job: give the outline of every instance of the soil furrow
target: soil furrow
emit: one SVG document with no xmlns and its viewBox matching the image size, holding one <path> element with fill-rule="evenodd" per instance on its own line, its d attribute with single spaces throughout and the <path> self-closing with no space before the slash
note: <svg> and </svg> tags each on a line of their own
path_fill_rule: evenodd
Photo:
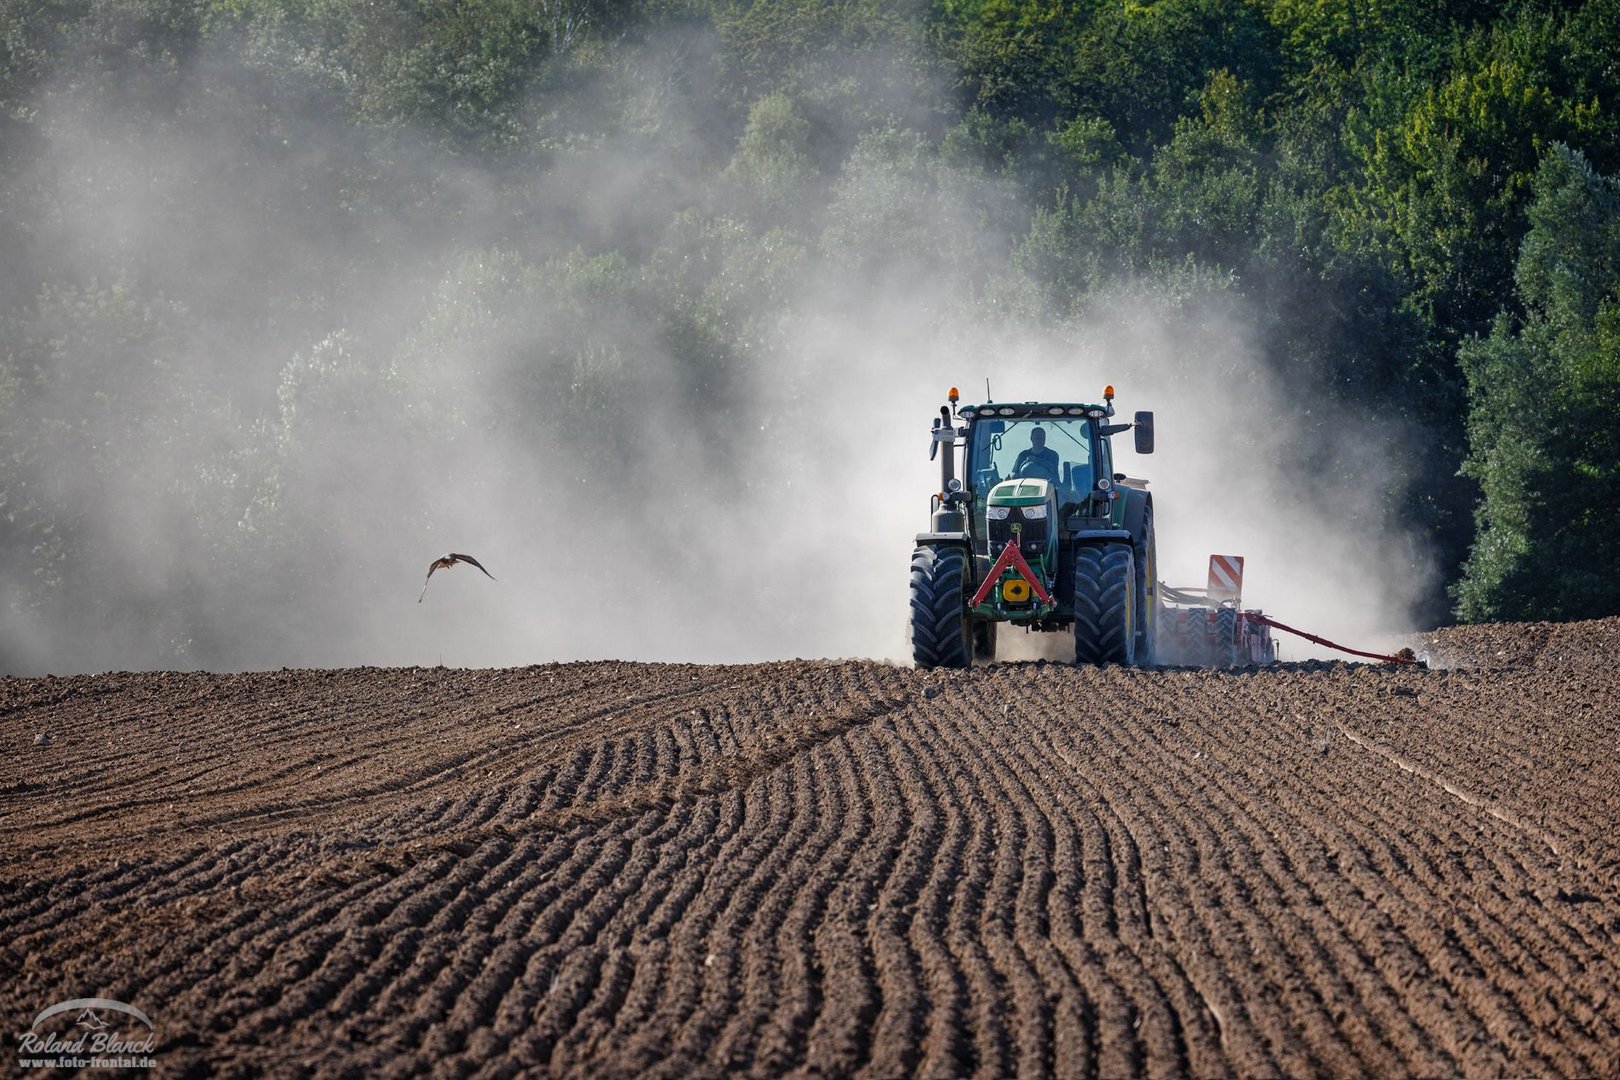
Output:
<svg viewBox="0 0 1620 1080">
<path fill-rule="evenodd" d="M 1440 630 L 1426 646 L 1468 666 L 1433 672 L 1320 662 L 1231 671 L 1094 669 L 1036 662 L 924 673 L 872 662 L 786 662 L 730 667 L 585 662 L 502 671 L 432 669 L 109 675 L 0 681 L 0 886 L 0 1007 L 20 1032 L 50 1003 L 102 994 L 153 1014 L 160 1073 L 182 1075 L 685 1077 L 689 1075 L 1031 1076 L 1214 1075 L 1620 1075 L 1620 683 L 1620 619 L 1594 624 Z"/>
</svg>

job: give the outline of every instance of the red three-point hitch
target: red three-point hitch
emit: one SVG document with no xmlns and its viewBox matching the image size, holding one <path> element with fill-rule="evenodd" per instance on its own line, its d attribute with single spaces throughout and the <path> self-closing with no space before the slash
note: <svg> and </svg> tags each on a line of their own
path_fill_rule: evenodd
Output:
<svg viewBox="0 0 1620 1080">
<path fill-rule="evenodd" d="M 1015 539 L 1008 542 L 971 600 L 969 607 L 976 607 L 983 603 L 1003 572 L 1010 568 L 1017 570 L 1030 585 L 1032 590 L 1042 603 L 1050 605 L 1054 601 L 1033 572 L 1019 550 L 1018 543 Z"/>
</svg>

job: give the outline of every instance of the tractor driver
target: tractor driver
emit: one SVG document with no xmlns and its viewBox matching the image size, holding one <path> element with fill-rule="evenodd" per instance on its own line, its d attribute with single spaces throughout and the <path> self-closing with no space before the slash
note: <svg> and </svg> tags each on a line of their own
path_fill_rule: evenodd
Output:
<svg viewBox="0 0 1620 1080">
<path fill-rule="evenodd" d="M 1038 426 L 1031 431 L 1031 446 L 1017 455 L 1012 472 L 1012 476 L 1048 479 L 1055 484 L 1059 482 L 1060 472 L 1059 457 L 1056 451 L 1046 446 L 1046 430 Z"/>
</svg>

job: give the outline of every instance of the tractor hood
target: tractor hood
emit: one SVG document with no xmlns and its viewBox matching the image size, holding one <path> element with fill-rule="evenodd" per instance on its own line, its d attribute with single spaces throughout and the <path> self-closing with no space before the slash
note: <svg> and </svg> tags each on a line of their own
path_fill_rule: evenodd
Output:
<svg viewBox="0 0 1620 1080">
<path fill-rule="evenodd" d="M 986 536 L 989 554 L 996 555 L 1011 547 L 1015 547 L 1043 589 L 1055 580 L 1058 539 L 1055 486 L 1046 479 L 1022 478 L 1002 481 L 991 489 L 985 509 Z M 1002 595 L 1002 601 L 1010 601 L 1009 597 Z M 1024 601 L 1031 595 L 1024 592 Z M 1046 595 L 1038 590 L 1036 595 Z"/>
<path fill-rule="evenodd" d="M 1045 479 L 1029 478 L 1005 480 L 993 487 L 987 498 L 987 504 L 993 506 L 1029 506 L 1038 505 L 1054 499 L 1054 485 Z"/>
</svg>

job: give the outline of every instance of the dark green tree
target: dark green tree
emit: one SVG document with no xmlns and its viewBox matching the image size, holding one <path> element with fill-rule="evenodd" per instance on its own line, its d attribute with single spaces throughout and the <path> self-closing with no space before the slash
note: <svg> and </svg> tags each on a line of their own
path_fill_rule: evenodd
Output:
<svg viewBox="0 0 1620 1080">
<path fill-rule="evenodd" d="M 1620 612 L 1620 582 L 1613 570 L 1620 562 L 1620 183 L 1594 172 L 1581 154 L 1557 144 L 1546 155 L 1534 178 L 1529 230 L 1517 262 L 1516 285 L 1524 316 L 1499 315 L 1488 338 L 1466 343 L 1460 356 L 1468 380 L 1470 453 L 1464 470 L 1481 485 L 1477 539 L 1454 594 L 1459 617 L 1469 621 L 1595 617 Z"/>
</svg>

